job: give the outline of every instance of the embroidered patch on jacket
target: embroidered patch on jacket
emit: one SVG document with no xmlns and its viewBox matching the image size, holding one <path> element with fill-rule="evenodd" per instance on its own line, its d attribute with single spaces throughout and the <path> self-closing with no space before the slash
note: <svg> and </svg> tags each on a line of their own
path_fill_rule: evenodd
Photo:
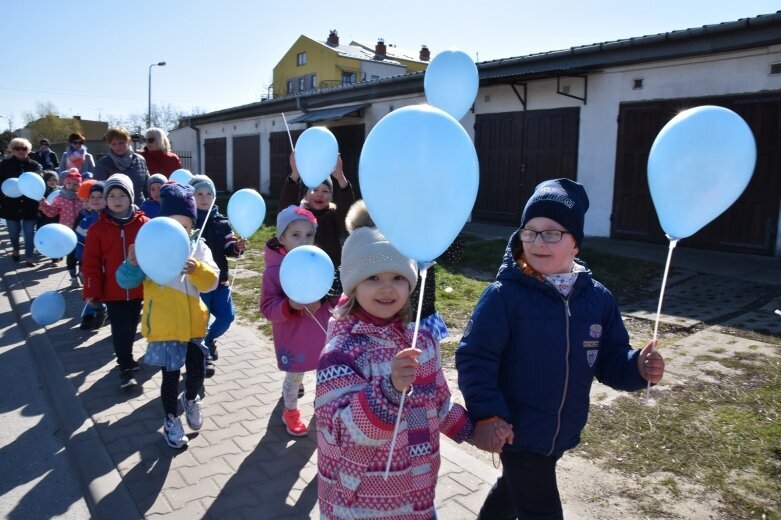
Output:
<svg viewBox="0 0 781 520">
<path fill-rule="evenodd" d="M 599 324 L 592 324 L 589 328 L 589 333 L 590 337 L 595 338 L 597 339 L 601 337 L 602 331 L 602 326 Z"/>
<path fill-rule="evenodd" d="M 593 366 L 596 361 L 598 354 L 598 349 L 591 349 L 586 351 L 587 359 L 590 368 L 593 368 Z"/>
<path fill-rule="evenodd" d="M 583 341 L 583 347 L 589 349 L 595 349 L 599 347 L 600 343 L 599 341 Z"/>
<path fill-rule="evenodd" d="M 468 336 L 471 330 L 473 321 L 471 320 L 473 319 L 469 319 L 464 330 L 463 337 L 464 337 Z"/>
</svg>

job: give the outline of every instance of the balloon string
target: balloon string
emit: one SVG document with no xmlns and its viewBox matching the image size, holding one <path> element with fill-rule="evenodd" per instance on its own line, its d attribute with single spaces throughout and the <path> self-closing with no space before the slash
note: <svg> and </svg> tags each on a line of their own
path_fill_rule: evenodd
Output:
<svg viewBox="0 0 781 520">
<path fill-rule="evenodd" d="M 303 308 L 306 312 L 315 322 L 318 326 L 323 332 L 327 337 L 327 332 L 326 330 L 315 317 L 308 307 L 304 306 Z"/>
<path fill-rule="evenodd" d="M 653 352 L 653 342 L 655 342 L 657 338 L 658 329 L 665 290 L 667 280 L 673 251 L 677 244 L 678 239 L 670 239 L 670 243 L 665 267 L 662 282 L 656 315 L 652 340 L 652 347 L 650 352 Z M 645 399 L 647 403 L 650 396 L 650 388 L 651 384 L 648 380 L 647 385 Z"/>
<path fill-rule="evenodd" d="M 435 262 L 432 262 L 425 265 L 420 271 L 421 283 L 417 308 L 415 324 L 411 348 L 415 348 L 416 346 L 420 323 L 425 285 L 428 268 Z M 398 435 L 405 399 L 407 389 L 405 388 L 401 395 L 400 403 L 389 450 L 388 458 L 384 475 L 384 481 L 388 479 L 390 469 L 394 450 Z"/>
<path fill-rule="evenodd" d="M 236 258 L 236 262 L 230 284 L 230 286 L 233 286 L 234 284 L 241 256 L 240 256 Z"/>
<path fill-rule="evenodd" d="M 282 113 L 283 122 L 284 122 L 289 139 L 291 147 L 291 150 L 295 151 L 295 149 L 289 127 L 284 113 Z"/>
<path fill-rule="evenodd" d="M 203 224 L 199 230 L 194 245 L 191 249 L 190 253 L 187 259 L 188 260 L 192 258 L 194 254 L 198 244 L 201 238 L 212 209 L 216 201 L 216 197 L 214 197 L 211 202 L 209 208 L 206 213 Z M 182 274 L 179 282 L 184 282 L 186 275 Z"/>
</svg>

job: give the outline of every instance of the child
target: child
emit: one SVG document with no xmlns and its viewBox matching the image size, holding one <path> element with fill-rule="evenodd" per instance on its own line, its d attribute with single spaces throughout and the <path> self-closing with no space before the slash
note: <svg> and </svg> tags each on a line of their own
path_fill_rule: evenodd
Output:
<svg viewBox="0 0 781 520">
<path fill-rule="evenodd" d="M 280 282 L 279 272 L 284 256 L 298 246 L 313 244 L 317 228 L 317 221 L 313 214 L 304 208 L 292 205 L 279 212 L 277 216 L 276 236 L 268 240 L 264 251 L 265 269 L 263 275 L 260 308 L 264 316 L 271 322 L 278 365 L 279 369 L 286 372 L 283 388 L 284 409 L 282 417 L 289 435 L 306 436 L 308 427 L 302 422 L 297 404 L 304 373 L 316 369 L 320 353 L 325 343 L 325 330 L 330 314 L 330 306 L 321 302 L 304 305 L 292 301 L 285 295 Z"/>
<path fill-rule="evenodd" d="M 227 257 L 237 257 L 245 251 L 246 241 L 235 236 L 227 218 L 220 214 L 218 206 L 213 202 L 216 195 L 216 189 L 211 180 L 205 175 L 197 175 L 189 182 L 193 186 L 197 212 L 196 228 L 200 229 L 204 226 L 202 236 L 211 251 L 213 259 L 219 268 L 219 284 L 214 291 L 201 294 L 201 298 L 214 318 L 208 329 L 204 342 L 209 351 L 206 362 L 205 377 L 210 378 L 215 374 L 215 362 L 218 358 L 216 340 L 227 331 L 234 319 L 234 311 L 230 284 Z"/>
<path fill-rule="evenodd" d="M 471 418 L 479 422 L 475 432 L 476 443 L 483 431 L 508 421 L 512 426 L 512 433 L 489 449 L 502 452 L 503 473 L 489 493 L 478 518 L 484 519 L 509 518 L 563 518 L 556 480 L 556 463 L 563 453 L 577 445 L 588 414 L 590 388 L 594 377 L 615 389 L 634 391 L 661 380 L 665 363 L 651 341 L 643 350 L 632 350 L 615 298 L 606 288 L 592 278 L 590 271 L 575 260 L 584 237 L 583 224 L 589 201 L 583 185 L 565 178 L 540 183 L 523 210 L 520 229 L 511 237 L 495 282 L 487 287 L 474 310 L 456 354 L 459 381 Z"/>
<path fill-rule="evenodd" d="M 51 170 L 44 170 L 42 175 L 46 186 L 45 188 L 44 199 L 48 198 L 51 193 L 59 189 L 58 181 L 59 177 L 57 173 Z M 59 216 L 57 215 L 50 217 L 46 216 L 43 212 L 39 210 L 37 221 L 37 228 L 39 229 L 45 225 L 59 222 Z"/>
<path fill-rule="evenodd" d="M 163 435 L 166 442 L 170 447 L 178 449 L 183 447 L 189 442 L 178 415 L 178 390 L 181 366 L 186 366 L 187 374 L 182 402 L 188 424 L 192 430 L 200 430 L 203 421 L 198 394 L 204 380 L 204 361 L 208 351 L 203 343 L 208 321 L 208 310 L 200 299 L 200 293 L 214 290 L 218 284 L 217 267 L 205 242 L 200 240 L 191 245 L 191 256 L 183 267 L 182 274 L 187 276 L 177 276 L 165 285 L 160 285 L 147 278 L 138 264 L 133 245 L 126 261 L 117 269 L 117 280 L 120 286 L 130 289 L 138 286 L 143 282 L 145 296 L 142 326 L 142 332 L 148 343 L 144 360 L 145 364 L 160 366 L 162 374 L 161 397 L 164 412 Z M 163 185 L 160 194 L 160 216 L 170 217 L 180 223 L 190 236 L 197 217 L 192 187 L 172 183 Z"/>
<path fill-rule="evenodd" d="M 145 199 L 140 208 L 149 219 L 158 217 L 160 205 L 160 190 L 162 186 L 168 182 L 168 181 L 164 175 L 157 173 L 150 176 L 146 184 L 149 195 L 149 198 Z"/>
<path fill-rule="evenodd" d="M 327 343 L 321 356 L 317 374 L 316 413 L 318 436 L 318 486 L 320 513 L 327 518 L 392 518 L 396 520 L 436 518 L 434 496 L 439 466 L 439 437 L 440 431 L 458 442 L 467 440 L 473 427 L 463 407 L 452 402 L 441 364 L 437 342 L 430 333 L 420 329 L 415 350 L 411 349 L 413 324 L 407 323 L 411 314 L 408 297 L 417 280 L 416 262 L 401 255 L 374 226 L 363 203 L 359 200 L 350 211 L 346 223 L 351 232 L 344 245 L 340 272 L 345 295 L 329 325 Z M 388 479 L 383 479 L 403 391 L 406 395 Z"/>
<path fill-rule="evenodd" d="M 82 181 L 81 174 L 74 168 L 69 171 L 66 175 L 63 182 L 63 186 L 51 204 L 47 202 L 45 197 L 41 199 L 39 206 L 39 210 L 48 217 L 52 217 L 59 216 L 59 223 L 73 229 L 76 218 L 83 206 L 82 201 L 78 198 L 77 193 Z M 71 278 L 73 284 L 77 284 L 78 280 L 76 270 L 76 262 L 75 257 L 72 253 L 68 255 L 66 262 Z M 51 259 L 51 266 L 57 266 L 59 259 Z"/>
<path fill-rule="evenodd" d="M 80 212 L 75 224 L 77 243 L 74 253 L 77 263 L 81 264 L 88 230 L 99 218 L 106 205 L 104 195 L 104 182 L 91 180 L 86 182 L 82 186 L 90 183 L 85 209 Z M 83 312 L 80 330 L 92 330 L 102 328 L 106 318 L 106 305 L 101 302 L 96 305 L 86 304 Z M 83 272 L 79 273 L 83 280 Z"/>
<path fill-rule="evenodd" d="M 97 308 L 101 303 L 106 303 L 113 344 L 120 370 L 120 388 L 126 388 L 138 384 L 131 373 L 141 368 L 133 358 L 132 351 L 137 326 L 140 318 L 143 295 L 142 288 L 125 289 L 119 286 L 115 275 L 117 268 L 124 262 L 140 228 L 148 220 L 132 202 L 134 197 L 132 181 L 125 175 L 117 173 L 109 177 L 104 183 L 104 197 L 107 205 L 97 220 L 89 229 L 82 257 L 82 271 L 84 278 L 83 297 L 87 304 Z"/>
<path fill-rule="evenodd" d="M 295 161 L 295 152 L 290 154 L 290 164 L 292 172 L 287 178 L 283 185 L 279 203 L 279 207 L 284 208 L 290 205 L 300 205 L 312 212 L 318 221 L 318 228 L 315 238 L 315 244 L 326 252 L 336 267 L 341 266 L 341 237 L 345 232 L 345 217 L 350 207 L 355 202 L 355 197 L 352 186 L 344 175 L 341 157 L 338 157 L 336 167 L 332 175 L 337 181 L 336 190 L 330 175 L 315 189 L 309 189 L 302 185 Z M 342 292 L 337 270 L 331 294 L 337 297 Z M 301 196 L 302 189 L 306 189 L 302 200 Z"/>
</svg>

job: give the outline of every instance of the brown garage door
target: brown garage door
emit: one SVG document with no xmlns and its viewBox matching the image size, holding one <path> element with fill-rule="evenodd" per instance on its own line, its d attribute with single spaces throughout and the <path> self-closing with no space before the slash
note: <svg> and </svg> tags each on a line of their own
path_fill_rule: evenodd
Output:
<svg viewBox="0 0 781 520">
<path fill-rule="evenodd" d="M 670 100 L 648 103 L 622 104 L 620 108 L 611 237 L 666 243 L 651 199 L 647 181 L 647 159 L 653 140 L 664 125 L 681 110 L 703 105 L 719 105 L 733 110 L 744 118 L 754 134 L 757 145 L 757 164 L 753 177 L 746 190 L 731 208 L 696 234 L 684 240 L 683 245 L 707 249 L 770 255 L 774 254 L 781 190 L 781 94 L 760 96 L 741 96 Z"/>
<path fill-rule="evenodd" d="M 289 164 L 289 156 L 292 150 L 290 144 L 290 139 L 285 131 L 279 132 L 272 132 L 269 137 L 270 151 L 270 181 L 269 196 L 273 199 L 278 199 L 281 193 L 282 184 L 291 171 Z M 303 130 L 293 130 L 290 132 L 294 144 Z"/>
<path fill-rule="evenodd" d="M 480 185 L 473 215 L 477 219 L 498 223 L 517 224 L 524 204 L 531 195 L 536 185 L 543 180 L 561 177 L 576 179 L 577 168 L 579 117 L 579 108 L 556 109 L 477 115 L 475 126 L 475 143 L 480 166 Z"/>
<path fill-rule="evenodd" d="M 260 135 L 250 135 L 233 137 L 233 191 L 245 188 L 249 188 L 259 190 L 260 182 Z"/>
<path fill-rule="evenodd" d="M 204 154 L 205 174 L 209 176 L 215 184 L 216 189 L 223 191 L 227 190 L 226 138 L 221 138 L 205 139 L 204 144 Z"/>
</svg>

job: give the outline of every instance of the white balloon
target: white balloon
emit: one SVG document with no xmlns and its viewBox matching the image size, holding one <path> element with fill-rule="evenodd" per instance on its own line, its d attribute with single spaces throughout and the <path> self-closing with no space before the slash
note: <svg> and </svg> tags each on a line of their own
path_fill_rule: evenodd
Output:
<svg viewBox="0 0 781 520">
<path fill-rule="evenodd" d="M 52 204 L 55 198 L 60 194 L 60 190 L 58 189 L 53 191 L 46 197 L 47 203 Z"/>
<path fill-rule="evenodd" d="M 22 193 L 19 187 L 18 182 L 18 178 L 8 178 L 3 182 L 1 187 L 2 191 L 7 197 L 14 198 L 18 198 L 22 196 Z"/>
<path fill-rule="evenodd" d="M 18 185 L 22 194 L 27 197 L 36 201 L 40 201 L 44 196 L 46 187 L 42 176 L 35 172 L 26 172 L 21 174 L 18 180 Z"/>
</svg>

